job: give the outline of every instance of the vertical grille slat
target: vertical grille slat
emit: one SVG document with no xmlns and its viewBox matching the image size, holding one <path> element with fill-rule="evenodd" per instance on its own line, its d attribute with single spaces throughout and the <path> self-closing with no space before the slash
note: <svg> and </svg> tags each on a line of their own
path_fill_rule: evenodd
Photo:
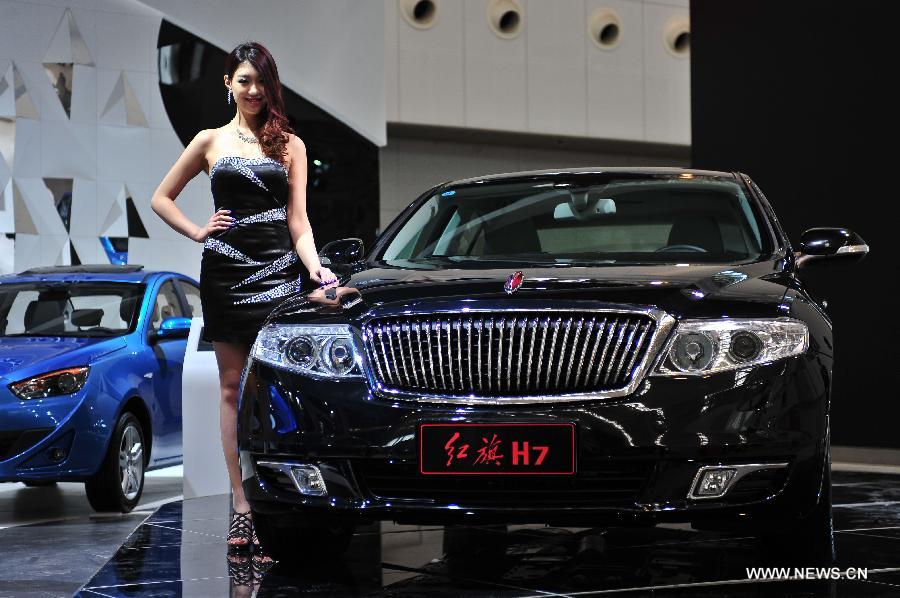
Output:
<svg viewBox="0 0 900 598">
<path fill-rule="evenodd" d="M 629 321 L 626 319 L 624 324 L 620 324 L 617 328 L 615 344 L 614 348 L 609 358 L 605 372 L 603 383 L 604 385 L 608 383 L 611 374 L 614 368 L 618 352 L 622 344 L 628 325 Z"/>
<path fill-rule="evenodd" d="M 534 352 L 535 344 L 537 336 L 537 330 L 538 320 L 536 317 L 533 321 L 529 322 L 527 326 L 531 333 L 531 341 L 530 343 L 527 361 L 526 377 L 525 390 L 529 390 L 531 387 L 531 374 Z"/>
<path fill-rule="evenodd" d="M 607 323 L 607 318 L 603 318 L 602 322 L 596 328 L 596 332 L 594 342 L 590 352 L 591 356 L 587 367 L 585 371 L 584 380 L 584 386 L 590 386 L 590 375 L 597 357 L 597 352 L 604 335 L 604 331 Z"/>
<path fill-rule="evenodd" d="M 449 320 L 446 324 L 446 355 L 449 373 L 450 385 L 450 389 L 456 389 L 456 383 L 454 378 L 455 360 L 452 349 L 453 345 L 452 334 L 452 326 Z M 443 328 L 444 324 L 442 322 L 441 327 Z"/>
<path fill-rule="evenodd" d="M 413 382 L 416 387 L 420 387 L 418 376 L 418 369 L 415 363 L 415 352 L 413 351 L 412 340 L 412 323 L 408 321 L 401 324 L 401 329 L 406 335 L 408 354 L 403 357 L 405 364 L 408 357 L 410 364 L 409 370 L 412 374 L 413 378 Z"/>
<path fill-rule="evenodd" d="M 603 349 L 599 360 L 593 384 L 595 386 L 599 385 L 601 375 L 604 368 L 605 359 L 614 336 L 614 332 L 618 325 L 618 319 L 614 318 L 611 322 L 608 323 L 606 331 L 605 330 L 606 338 Z"/>
<path fill-rule="evenodd" d="M 548 356 L 547 371 L 547 377 L 545 381 L 545 388 L 550 388 L 550 378 L 553 372 L 555 349 L 557 342 L 558 335 L 561 323 L 561 319 L 559 319 L 553 323 L 553 335 Z"/>
<path fill-rule="evenodd" d="M 656 329 L 652 317 L 640 313 L 514 312 L 508 316 L 497 314 L 421 314 L 375 318 L 364 326 L 363 339 L 373 375 L 380 386 L 391 390 L 452 396 L 498 398 L 587 393 L 625 388 L 650 356 L 648 351 Z"/>
<path fill-rule="evenodd" d="M 516 322 L 516 318 L 513 318 L 510 323 L 510 329 L 509 342 L 507 354 L 507 361 L 506 378 L 507 390 L 512 390 L 512 361 L 514 353 L 515 330 Z"/>
</svg>

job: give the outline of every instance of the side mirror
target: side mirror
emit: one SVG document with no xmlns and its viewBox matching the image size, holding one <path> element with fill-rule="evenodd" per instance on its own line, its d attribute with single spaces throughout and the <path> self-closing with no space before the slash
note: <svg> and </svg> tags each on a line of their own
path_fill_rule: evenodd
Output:
<svg viewBox="0 0 900 598">
<path fill-rule="evenodd" d="M 320 250 L 319 255 L 324 266 L 347 266 L 362 260 L 364 256 L 364 245 L 362 240 L 358 238 L 350 238 L 332 241 L 328 243 Z"/>
<path fill-rule="evenodd" d="M 151 333 L 152 337 L 158 340 L 166 339 L 187 338 L 190 331 L 192 321 L 190 318 L 178 317 L 172 317 L 163 320 L 158 331 Z"/>
<path fill-rule="evenodd" d="M 816 228 L 805 231 L 801 236 L 797 264 L 799 268 L 807 267 L 813 264 L 824 264 L 829 262 L 838 261 L 849 263 L 859 262 L 868 254 L 869 248 L 863 239 L 853 231 L 842 228 Z"/>
</svg>

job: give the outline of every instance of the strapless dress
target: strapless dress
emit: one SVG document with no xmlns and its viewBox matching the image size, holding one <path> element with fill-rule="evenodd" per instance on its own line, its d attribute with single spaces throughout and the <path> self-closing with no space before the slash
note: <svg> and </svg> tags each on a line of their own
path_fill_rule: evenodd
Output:
<svg viewBox="0 0 900 598">
<path fill-rule="evenodd" d="M 288 173 L 282 164 L 267 157 L 250 158 L 228 156 L 215 161 L 210 170 L 211 189 L 216 209 L 228 209 L 235 220 L 234 227 L 206 239 L 202 256 L 200 281 L 204 326 L 203 340 L 251 344 L 271 310 L 285 297 L 299 291 L 302 285 L 302 266 L 294 249 L 287 223 L 286 208 L 289 194 Z"/>
</svg>

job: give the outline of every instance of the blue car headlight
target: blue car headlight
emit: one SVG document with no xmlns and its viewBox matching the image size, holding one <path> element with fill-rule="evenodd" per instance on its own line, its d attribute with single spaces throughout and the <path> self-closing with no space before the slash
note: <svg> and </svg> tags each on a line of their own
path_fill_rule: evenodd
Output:
<svg viewBox="0 0 900 598">
<path fill-rule="evenodd" d="M 282 369 L 321 378 L 349 378 L 362 376 L 362 357 L 355 338 L 349 325 L 296 325 L 277 324 L 264 327 L 259 333 L 251 351 L 252 358 Z"/>
<path fill-rule="evenodd" d="M 803 353 L 809 348 L 809 334 L 807 325 L 801 321 L 789 318 L 770 319 L 740 319 L 684 320 L 678 324 L 656 374 L 666 376 L 704 375 L 755 366 Z"/>
<path fill-rule="evenodd" d="M 34 399 L 71 394 L 81 389 L 85 385 L 90 368 L 86 366 L 82 366 L 52 371 L 18 382 L 9 385 L 10 390 L 21 399 Z"/>
</svg>

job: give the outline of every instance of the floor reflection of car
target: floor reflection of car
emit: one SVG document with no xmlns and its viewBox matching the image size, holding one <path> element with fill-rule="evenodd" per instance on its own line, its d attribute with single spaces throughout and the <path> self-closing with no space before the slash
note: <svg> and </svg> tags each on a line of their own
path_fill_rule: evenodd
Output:
<svg viewBox="0 0 900 598">
<path fill-rule="evenodd" d="M 129 511 L 137 504 L 143 489 L 145 471 L 181 463 L 181 375 L 191 315 L 201 315 L 199 290 L 194 280 L 176 273 L 144 271 L 140 265 L 107 266 L 78 266 L 38 268 L 0 278 L 0 481 L 42 486 L 60 481 L 83 481 L 90 504 L 98 511 Z"/>
<path fill-rule="evenodd" d="M 489 176 L 441 184 L 414 201 L 384 232 L 366 256 L 358 240 L 337 241 L 322 249 L 334 269 L 342 272 L 341 287 L 289 299 L 275 310 L 255 341 L 241 396 L 239 440 L 245 487 L 262 540 L 286 559 L 305 549 L 342 548 L 353 521 L 391 519 L 402 522 L 473 524 L 510 521 L 574 525 L 688 522 L 699 528 L 739 528 L 763 534 L 773 545 L 815 548 L 827 559 L 832 545 L 829 422 L 833 353 L 831 321 L 802 283 L 803 268 L 860 260 L 869 250 L 860 237 L 845 229 L 811 229 L 801 236 L 795 251 L 759 188 L 743 174 L 673 169 L 564 169 Z"/>
</svg>

